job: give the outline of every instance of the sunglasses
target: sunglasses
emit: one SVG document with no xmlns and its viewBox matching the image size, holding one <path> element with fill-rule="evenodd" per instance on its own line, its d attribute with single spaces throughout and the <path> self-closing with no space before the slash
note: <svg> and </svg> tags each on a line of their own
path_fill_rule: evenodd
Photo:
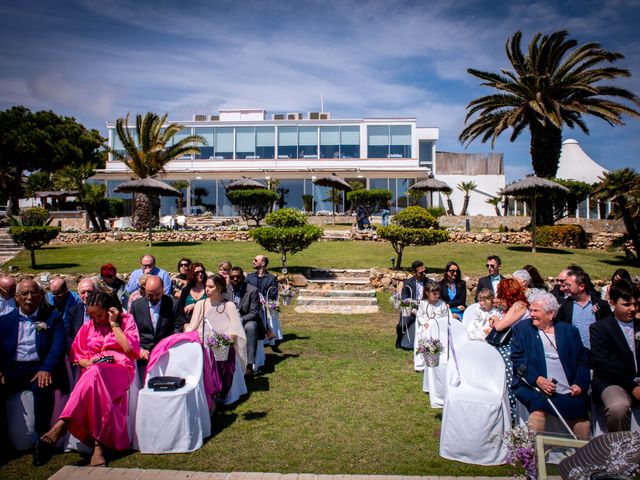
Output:
<svg viewBox="0 0 640 480">
<path fill-rule="evenodd" d="M 201 270 L 193 272 L 197 275 L 199 274 L 203 274 L 204 276 L 205 272 L 206 271 Z"/>
<path fill-rule="evenodd" d="M 228 277 L 232 280 L 242 279 L 241 278 L 243 277 L 235 275 L 232 275 Z"/>
<path fill-rule="evenodd" d="M 490 264 L 486 264 L 485 267 L 488 268 L 498 268 L 498 265 Z"/>
<path fill-rule="evenodd" d="M 182 263 L 178 266 L 181 268 L 183 267 L 187 267 L 191 264 L 186 263 Z"/>
<path fill-rule="evenodd" d="M 455 272 L 453 273 L 460 271 L 457 269 L 449 269 L 448 272 Z"/>
</svg>

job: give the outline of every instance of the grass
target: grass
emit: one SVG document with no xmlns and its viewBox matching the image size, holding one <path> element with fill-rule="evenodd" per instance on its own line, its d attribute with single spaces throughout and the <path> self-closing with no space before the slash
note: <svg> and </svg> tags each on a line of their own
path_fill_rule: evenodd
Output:
<svg viewBox="0 0 640 480">
<path fill-rule="evenodd" d="M 285 341 L 280 345 L 281 353 L 272 352 L 268 347 L 266 373 L 255 378 L 249 386 L 251 394 L 245 401 L 226 411 L 214 414 L 213 435 L 198 452 L 178 455 L 145 455 L 128 451 L 110 462 L 111 467 L 126 467 L 228 472 L 233 471 L 263 471 L 289 473 L 428 475 L 451 476 L 507 476 L 511 467 L 481 467 L 445 460 L 438 456 L 438 432 L 442 410 L 430 410 L 427 396 L 422 391 L 422 376 L 413 371 L 411 353 L 394 349 L 396 312 L 391 310 L 385 295 L 380 295 L 381 313 L 364 316 L 317 315 L 298 315 L 288 306 L 282 314 Z M 87 459 L 76 453 L 58 454 L 45 466 L 34 470 L 29 454 L 22 455 L 5 466 L 0 475 L 5 480 L 24 478 L 26 472 L 33 479 L 45 479 L 66 464 L 86 464 Z"/>
<path fill-rule="evenodd" d="M 256 242 L 221 242 L 159 242 L 149 249 L 144 242 L 126 242 L 46 247 L 36 253 L 37 271 L 47 271 L 61 273 L 81 273 L 98 272 L 102 263 L 110 262 L 117 266 L 119 272 L 128 272 L 139 267 L 139 258 L 144 252 L 156 255 L 158 265 L 169 271 L 175 270 L 179 258 L 186 257 L 203 262 L 209 270 L 217 270 L 218 262 L 226 260 L 250 270 L 250 261 L 256 254 L 264 253 Z M 527 245 L 453 244 L 449 243 L 426 247 L 406 247 L 401 265 L 406 268 L 416 259 L 424 260 L 429 272 L 441 274 L 447 261 L 452 260 L 458 262 L 464 275 L 486 275 L 485 263 L 486 255 L 495 254 L 502 258 L 503 272 L 510 273 L 526 264 L 536 265 L 543 277 L 554 276 L 569 264 L 579 264 L 595 279 L 609 279 L 616 268 L 628 268 L 632 275 L 640 275 L 640 268 L 630 266 L 624 257 L 617 253 L 590 250 L 541 248 L 534 255 Z M 349 241 L 317 242 L 306 250 L 288 257 L 289 270 L 301 272 L 308 267 L 349 268 L 389 268 L 395 253 L 389 243 L 382 242 Z M 3 266 L 14 265 L 24 272 L 32 272 L 28 252 L 23 252 Z M 271 269 L 278 270 L 281 265 L 277 254 L 271 254 Z"/>
</svg>

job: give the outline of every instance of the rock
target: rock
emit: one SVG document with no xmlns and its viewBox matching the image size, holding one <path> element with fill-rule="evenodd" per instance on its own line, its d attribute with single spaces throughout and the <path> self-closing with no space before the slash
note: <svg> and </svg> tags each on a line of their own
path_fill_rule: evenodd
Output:
<svg viewBox="0 0 640 480">
<path fill-rule="evenodd" d="M 295 287 L 307 287 L 308 283 L 308 282 L 305 276 L 301 274 L 293 274 L 292 277 L 291 284 Z"/>
<path fill-rule="evenodd" d="M 387 277 L 385 277 L 380 280 L 380 285 L 384 288 L 389 287 L 391 284 L 391 278 Z"/>
</svg>

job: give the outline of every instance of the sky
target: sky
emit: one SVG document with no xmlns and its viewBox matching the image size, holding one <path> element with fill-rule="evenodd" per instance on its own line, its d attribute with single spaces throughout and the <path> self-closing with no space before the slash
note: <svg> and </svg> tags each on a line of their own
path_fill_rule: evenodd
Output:
<svg viewBox="0 0 640 480">
<path fill-rule="evenodd" d="M 640 95 L 640 0 L 523 1 L 477 0 L 181 0 L 0 0 L 0 110 L 21 104 L 35 111 L 48 110 L 74 118 L 106 136 L 106 122 L 135 113 L 168 112 L 170 120 L 190 120 L 195 113 L 216 114 L 220 108 L 263 108 L 270 112 L 319 112 L 322 95 L 324 107 L 335 118 L 392 117 L 416 117 L 418 126 L 439 127 L 438 151 L 478 153 L 494 151 L 504 153 L 507 181 L 532 173 L 528 131 L 511 144 L 508 131 L 492 147 L 477 140 L 465 147 L 457 139 L 464 126 L 467 104 L 475 98 L 492 92 L 466 71 L 470 68 L 495 72 L 509 67 L 504 48 L 507 40 L 515 31 L 523 31 L 523 50 L 536 32 L 547 34 L 564 29 L 580 43 L 595 42 L 626 57 L 615 65 L 631 71 L 631 77 L 610 82 Z M 596 162 L 608 169 L 640 166 L 640 119 L 624 118 L 626 125 L 613 127 L 596 118 L 586 118 L 590 136 L 579 130 L 565 129 L 563 139 L 574 138 Z"/>
</svg>

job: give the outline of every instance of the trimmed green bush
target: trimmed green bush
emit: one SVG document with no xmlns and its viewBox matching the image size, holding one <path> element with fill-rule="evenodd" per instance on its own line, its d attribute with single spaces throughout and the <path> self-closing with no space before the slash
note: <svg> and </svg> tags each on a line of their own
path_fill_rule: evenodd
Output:
<svg viewBox="0 0 640 480">
<path fill-rule="evenodd" d="M 254 220 L 257 227 L 272 208 L 274 202 L 279 199 L 279 194 L 273 190 L 257 188 L 259 189 L 233 190 L 229 191 L 225 194 L 233 206 L 234 206 L 238 213 L 245 221 Z"/>
<path fill-rule="evenodd" d="M 265 218 L 265 223 L 273 227 L 297 227 L 306 225 L 308 222 L 306 215 L 297 210 L 289 208 L 285 208 L 269 213 Z"/>
<path fill-rule="evenodd" d="M 446 214 L 446 210 L 442 207 L 430 207 L 426 209 L 429 213 L 432 216 L 437 219 L 441 216 L 447 215 Z"/>
<path fill-rule="evenodd" d="M 437 228 L 438 225 L 434 217 L 425 208 L 418 206 L 411 206 L 402 210 L 393 217 L 392 222 L 402 227 L 414 229 Z"/>
<path fill-rule="evenodd" d="M 367 190 L 361 189 L 363 190 L 354 190 L 347 193 L 347 200 L 351 203 L 352 209 L 362 206 L 369 216 L 385 207 L 392 197 L 392 193 L 390 190 L 380 189 L 375 189 Z"/>
<path fill-rule="evenodd" d="M 50 215 L 48 210 L 43 208 L 35 207 L 21 210 L 19 214 L 20 221 L 19 223 L 23 226 L 44 226 L 48 224 Z"/>
<path fill-rule="evenodd" d="M 36 269 L 35 250 L 40 249 L 57 237 L 60 231 L 60 227 L 41 225 L 43 226 L 12 226 L 8 232 L 15 243 L 22 246 L 31 252 L 31 267 Z"/>
<path fill-rule="evenodd" d="M 550 225 L 542 226 L 536 228 L 536 236 L 537 244 L 542 247 L 561 246 L 576 248 L 585 248 L 586 242 L 586 235 L 584 229 L 578 225 Z"/>
</svg>

